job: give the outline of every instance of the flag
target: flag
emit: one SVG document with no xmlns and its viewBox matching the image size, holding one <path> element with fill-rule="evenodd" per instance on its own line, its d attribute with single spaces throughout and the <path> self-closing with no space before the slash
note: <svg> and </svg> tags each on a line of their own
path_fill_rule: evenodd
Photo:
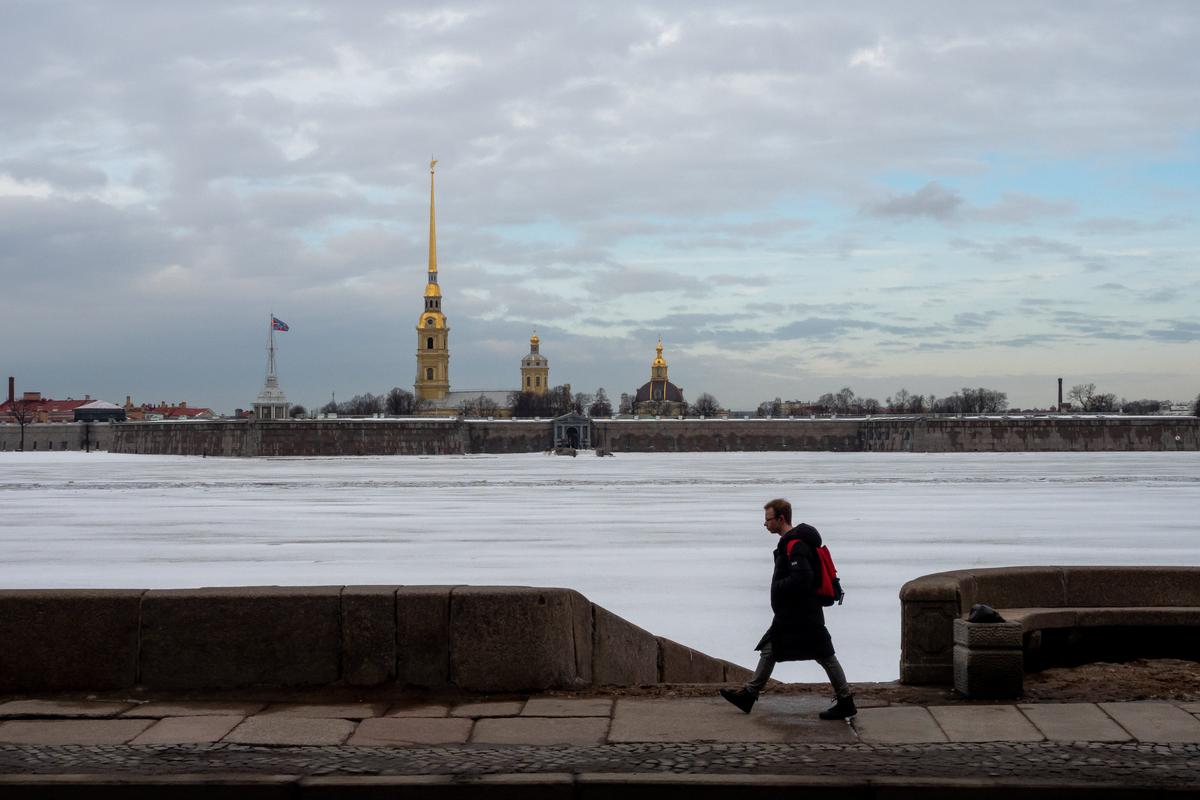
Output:
<svg viewBox="0 0 1200 800">
<path fill-rule="evenodd" d="M 288 324 L 277 318 L 272 315 L 272 330 L 285 332 L 289 330 Z"/>
</svg>

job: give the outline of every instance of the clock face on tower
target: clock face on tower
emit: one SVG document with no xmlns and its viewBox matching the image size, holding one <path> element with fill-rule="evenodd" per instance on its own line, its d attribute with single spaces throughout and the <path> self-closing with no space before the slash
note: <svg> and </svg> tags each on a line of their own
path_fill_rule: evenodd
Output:
<svg viewBox="0 0 1200 800">
<path fill-rule="evenodd" d="M 435 325 L 435 321 L 433 317 L 429 317 L 427 318 L 426 319 L 426 327 L 432 327 Z"/>
</svg>

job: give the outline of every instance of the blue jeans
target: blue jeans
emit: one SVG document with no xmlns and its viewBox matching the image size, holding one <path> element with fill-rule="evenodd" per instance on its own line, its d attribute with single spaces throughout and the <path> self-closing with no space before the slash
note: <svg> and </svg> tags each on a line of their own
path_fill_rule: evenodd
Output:
<svg viewBox="0 0 1200 800">
<path fill-rule="evenodd" d="M 759 663 L 751 680 L 745 684 L 745 690 L 755 695 L 759 695 L 769 679 L 777 663 L 773 653 L 772 644 L 768 641 L 760 651 Z M 816 659 L 817 663 L 824 669 L 838 699 L 845 699 L 851 697 L 851 691 L 846 679 L 845 674 L 836 656 L 832 655 L 826 659 Z"/>
</svg>

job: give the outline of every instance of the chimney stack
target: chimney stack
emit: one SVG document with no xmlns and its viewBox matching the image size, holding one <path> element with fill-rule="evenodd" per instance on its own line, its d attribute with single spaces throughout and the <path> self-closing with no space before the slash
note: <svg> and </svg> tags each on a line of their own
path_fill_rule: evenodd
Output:
<svg viewBox="0 0 1200 800">
<path fill-rule="evenodd" d="M 1058 385 L 1058 390 L 1057 411 L 1061 413 L 1062 409 L 1063 401 L 1063 393 L 1062 389 L 1063 385 L 1063 380 L 1060 376 L 1057 381 Z"/>
<path fill-rule="evenodd" d="M 12 376 L 8 376 L 8 392 L 7 401 L 10 405 L 15 402 L 15 378 Z"/>
</svg>

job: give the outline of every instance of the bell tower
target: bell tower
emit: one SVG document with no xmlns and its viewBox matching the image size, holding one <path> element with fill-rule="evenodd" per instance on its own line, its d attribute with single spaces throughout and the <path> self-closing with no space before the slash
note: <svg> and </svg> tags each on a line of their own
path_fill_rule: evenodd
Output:
<svg viewBox="0 0 1200 800">
<path fill-rule="evenodd" d="M 438 284 L 434 195 L 434 172 L 437 160 L 430 160 L 430 217 L 427 284 L 424 294 L 424 309 L 417 323 L 417 371 L 414 387 L 414 396 L 420 400 L 442 400 L 450 389 L 448 370 L 449 355 L 448 348 L 448 336 L 449 328 L 441 308 L 441 293 Z"/>
<path fill-rule="evenodd" d="M 521 359 L 521 392 L 532 393 L 538 395 L 544 395 L 548 388 L 548 361 L 540 352 L 540 340 L 535 330 L 530 339 L 530 353 Z"/>
</svg>

